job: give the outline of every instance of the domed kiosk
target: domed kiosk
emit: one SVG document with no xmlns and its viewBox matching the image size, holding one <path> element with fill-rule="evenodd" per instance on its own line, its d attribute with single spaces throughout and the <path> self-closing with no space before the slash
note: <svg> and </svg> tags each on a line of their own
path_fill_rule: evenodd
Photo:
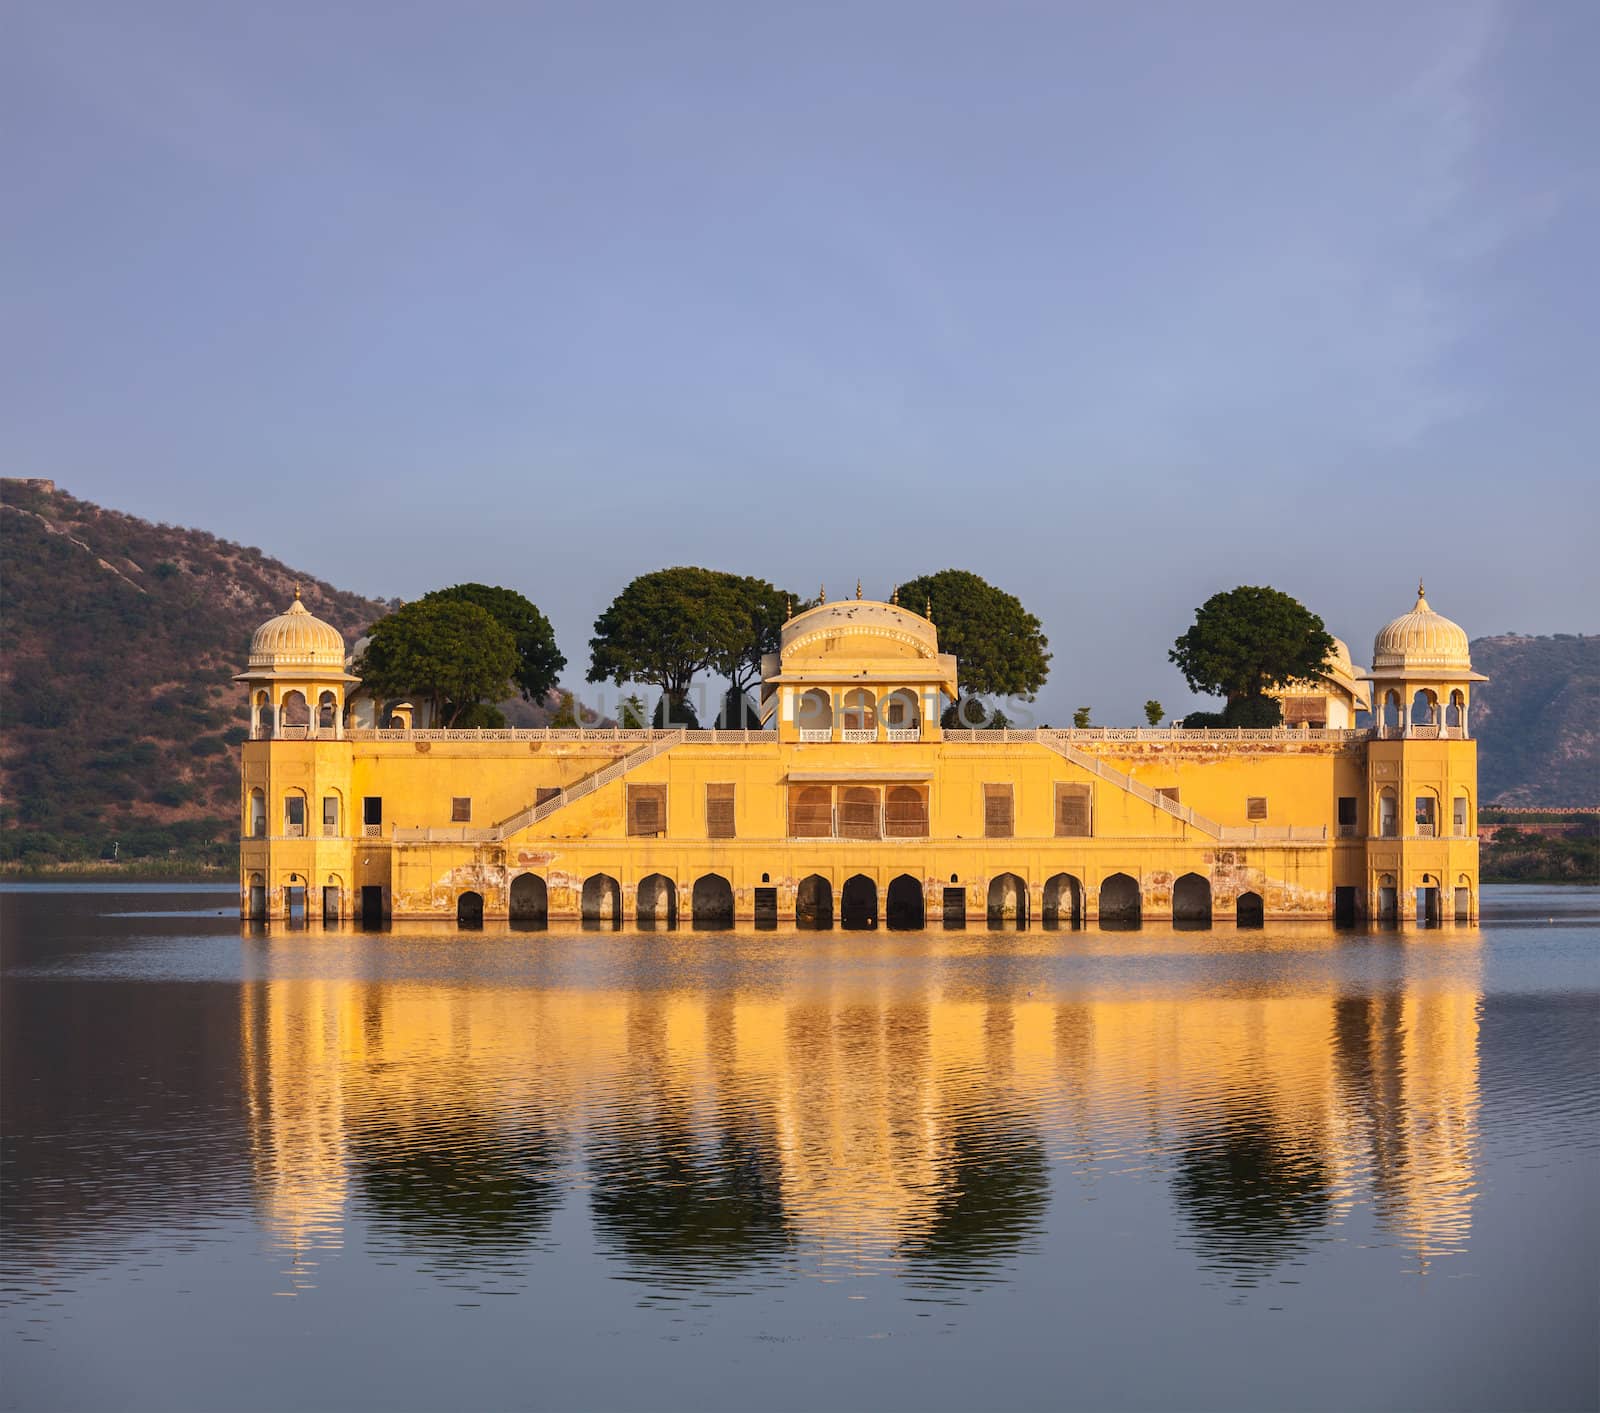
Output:
<svg viewBox="0 0 1600 1413">
<path fill-rule="evenodd" d="M 297 585 L 293 602 L 284 612 L 264 622 L 252 635 L 247 670 L 233 679 L 251 686 L 251 726 L 253 739 L 340 736 L 345 693 L 349 686 L 360 681 L 345 671 L 345 639 L 333 626 L 309 613 L 303 602 Z"/>
<path fill-rule="evenodd" d="M 1380 737 L 1401 736 L 1466 739 L 1471 685 L 1488 679 L 1472 670 L 1468 636 L 1464 629 L 1430 607 L 1420 582 L 1413 610 L 1392 620 L 1375 636 L 1371 671 L 1362 675 L 1373 684 L 1373 709 Z"/>
</svg>

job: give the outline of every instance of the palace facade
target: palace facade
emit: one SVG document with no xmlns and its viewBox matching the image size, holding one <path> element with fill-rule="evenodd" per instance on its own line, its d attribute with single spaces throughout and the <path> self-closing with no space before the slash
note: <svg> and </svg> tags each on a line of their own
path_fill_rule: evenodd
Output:
<svg viewBox="0 0 1600 1413">
<path fill-rule="evenodd" d="M 1476 744 L 1468 726 L 1473 673 L 1465 630 L 1432 610 L 1420 588 L 1415 606 L 1377 634 L 1370 671 L 1357 672 L 1342 642 L 1325 679 L 1283 690 L 1285 726 L 1270 730 L 1107 729 L 955 730 L 941 727 L 942 710 L 957 694 L 958 663 L 939 649 L 935 623 L 899 604 L 849 599 L 793 615 L 763 667 L 760 730 L 427 729 L 404 703 L 386 705 L 383 728 L 354 725 L 361 684 L 348 670 L 343 637 L 296 602 L 255 632 L 242 682 L 250 689 L 253 735 L 242 747 L 241 917 L 260 920 L 419 920 L 660 926 L 1132 926 L 1149 919 L 1203 927 L 1285 920 L 1476 922 L 1478 907 Z"/>
</svg>

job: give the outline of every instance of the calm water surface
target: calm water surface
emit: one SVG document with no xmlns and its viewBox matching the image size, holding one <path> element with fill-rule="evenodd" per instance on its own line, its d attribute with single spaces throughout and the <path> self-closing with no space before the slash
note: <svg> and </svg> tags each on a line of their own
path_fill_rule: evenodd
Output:
<svg viewBox="0 0 1600 1413">
<path fill-rule="evenodd" d="M 1253 933 L 649 934 L 427 930 L 239 933 L 232 888 L 10 888 L 0 894 L 4 1246 L 0 1261 L 4 1408 L 1583 1408 L 1596 1406 L 1600 1281 L 1600 890 L 1485 889 L 1483 929 L 1360 935 L 1305 927 Z"/>
</svg>

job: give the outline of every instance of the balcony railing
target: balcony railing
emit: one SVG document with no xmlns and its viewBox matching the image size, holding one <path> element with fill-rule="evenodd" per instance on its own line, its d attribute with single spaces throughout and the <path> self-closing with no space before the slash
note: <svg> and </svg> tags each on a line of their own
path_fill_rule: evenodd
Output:
<svg viewBox="0 0 1600 1413">
<path fill-rule="evenodd" d="M 832 728 L 800 728 L 799 733 L 799 738 L 802 743 L 818 743 L 831 742 L 833 738 Z"/>
<path fill-rule="evenodd" d="M 878 735 L 876 728 L 842 728 L 841 737 L 845 743 L 864 743 L 877 741 Z"/>
<path fill-rule="evenodd" d="M 886 728 L 886 735 L 889 742 L 914 742 L 920 739 L 920 729 L 916 727 L 891 727 Z"/>
</svg>

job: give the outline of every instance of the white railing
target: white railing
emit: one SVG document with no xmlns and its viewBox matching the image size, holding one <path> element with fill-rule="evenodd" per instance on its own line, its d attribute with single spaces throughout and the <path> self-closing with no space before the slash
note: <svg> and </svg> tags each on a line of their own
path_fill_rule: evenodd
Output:
<svg viewBox="0 0 1600 1413">
<path fill-rule="evenodd" d="M 492 838 L 502 839 L 545 818 L 574 801 L 613 781 L 673 746 L 701 737 L 723 734 L 744 738 L 763 733 L 743 731 L 723 733 L 680 730 L 672 731 L 652 731 L 644 745 L 562 789 L 550 798 L 524 810 L 493 827 Z"/>
<path fill-rule="evenodd" d="M 920 740 L 921 734 L 919 728 L 888 727 L 886 731 L 887 740 L 891 742 L 914 742 Z"/>
<path fill-rule="evenodd" d="M 1049 744 L 1058 741 L 1070 743 L 1163 742 L 1279 742 L 1311 741 L 1352 744 L 1370 739 L 1375 733 L 1367 728 L 1327 728 L 1307 729 L 1287 727 L 1251 729 L 1237 728 L 1129 728 L 1089 727 L 1085 728 L 992 729 L 952 729 L 944 731 L 944 740 L 959 744 L 1034 743 Z"/>
<path fill-rule="evenodd" d="M 799 739 L 801 743 L 822 743 L 831 742 L 833 738 L 832 728 L 800 728 L 799 733 Z"/>
<path fill-rule="evenodd" d="M 396 843 L 411 842 L 498 842 L 501 836 L 495 827 L 452 826 L 421 826 L 409 827 L 396 826 L 392 837 Z"/>
<path fill-rule="evenodd" d="M 368 823 L 363 825 L 363 837 L 382 837 L 383 829 L 381 824 L 372 824 Z"/>
<path fill-rule="evenodd" d="M 864 743 L 877 742 L 878 734 L 875 728 L 844 728 L 841 732 L 842 740 L 847 743 Z"/>
<path fill-rule="evenodd" d="M 344 739 L 362 742 L 397 742 L 544 741 L 564 743 L 650 742 L 656 740 L 675 742 L 686 739 L 692 743 L 715 744 L 774 742 L 777 738 L 775 732 L 749 729 L 710 730 L 615 728 L 408 728 L 404 729 L 352 728 L 344 733 Z"/>
</svg>

